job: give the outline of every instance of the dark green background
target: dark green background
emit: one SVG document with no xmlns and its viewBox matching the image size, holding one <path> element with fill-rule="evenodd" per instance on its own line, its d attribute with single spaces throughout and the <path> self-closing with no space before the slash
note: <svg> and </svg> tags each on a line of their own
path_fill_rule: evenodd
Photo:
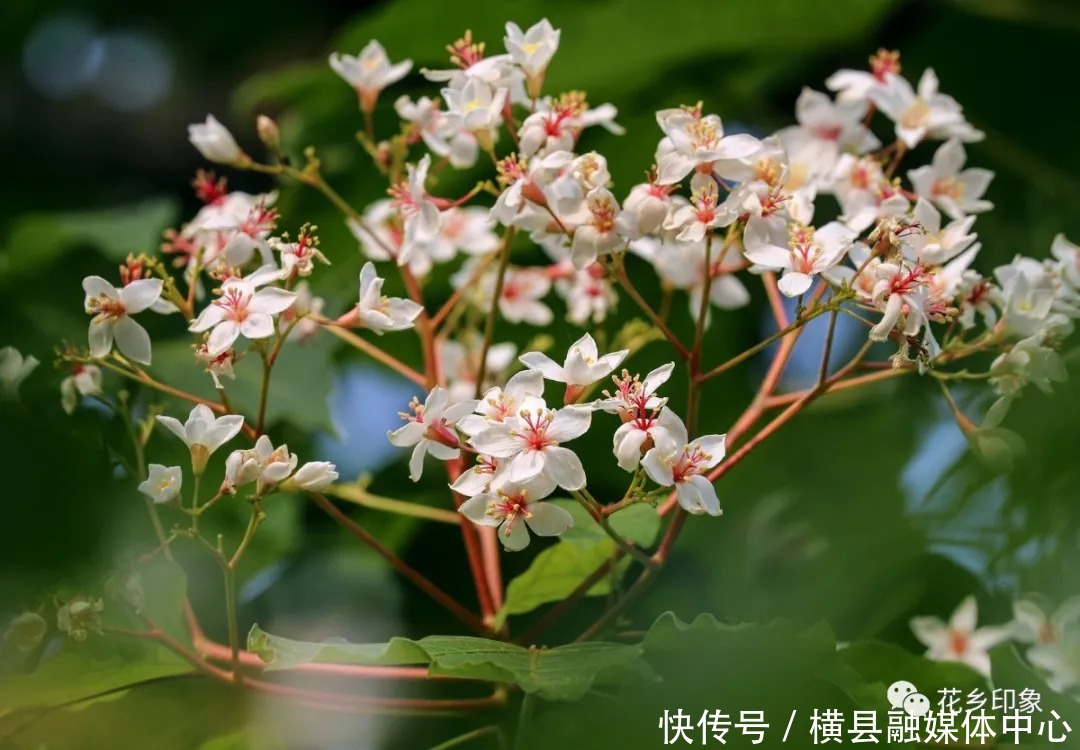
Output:
<svg viewBox="0 0 1080 750">
<path fill-rule="evenodd" d="M 968 149 L 970 162 L 999 173 L 988 194 L 998 210 L 977 220 L 984 271 L 1021 253 L 1043 258 L 1058 230 L 1080 239 L 1080 149 L 1076 145 L 1074 76 L 1080 9 L 1075 3 L 1015 0 L 916 2 L 865 0 L 684 3 L 628 2 L 473 2 L 454 7 L 431 0 L 371 4 L 198 3 L 149 5 L 97 0 L 75 8 L 105 28 L 138 27 L 158 35 L 176 66 L 174 84 L 160 105 L 137 114 L 112 111 L 89 96 L 50 101 L 27 85 L 22 63 L 23 41 L 41 22 L 74 6 L 9 1 L 0 12 L 0 153 L 5 175 L 0 214 L 0 342 L 34 354 L 45 363 L 24 385 L 22 404 L 1 404 L 0 614 L 32 609 L 59 587 L 89 590 L 149 532 L 131 480 L 114 478 L 107 445 L 124 451 L 121 426 L 96 411 L 62 414 L 51 350 L 64 338 L 82 343 L 86 331 L 79 282 L 87 274 L 105 272 L 123 253 L 154 250 L 164 224 L 176 225 L 198 207 L 186 185 L 201 161 L 186 141 L 184 126 L 214 111 L 252 153 L 262 153 L 254 136 L 254 114 L 275 115 L 289 151 L 317 144 L 329 179 L 356 206 L 378 198 L 384 188 L 352 136 L 361 125 L 352 92 L 324 64 L 329 50 L 356 52 L 370 37 L 380 38 L 394 60 L 410 56 L 419 66 L 444 67 L 442 47 L 468 28 L 498 51 L 505 19 L 527 26 L 544 14 L 563 30 L 562 45 L 548 76 L 549 90 L 586 89 L 593 103 L 614 102 L 628 135 L 589 134 L 583 144 L 607 155 L 619 196 L 649 167 L 658 136 L 653 111 L 700 99 L 730 126 L 769 131 L 792 122 L 794 101 L 803 85 L 818 87 L 838 67 L 860 67 L 879 46 L 900 49 L 909 79 L 930 65 L 988 139 Z M 919 651 L 906 623 L 913 614 L 948 614 L 968 592 L 978 593 L 985 622 L 1005 622 L 1016 594 L 1036 590 L 1057 599 L 1076 592 L 1078 524 L 1076 438 L 1080 399 L 1071 381 L 1051 397 L 1028 392 L 1006 422 L 1028 445 L 1012 474 L 996 477 L 967 453 L 944 469 L 911 459 L 950 450 L 938 391 L 927 381 L 909 379 L 817 405 L 728 476 L 719 488 L 724 517 L 692 519 L 661 579 L 630 613 L 629 630 L 641 630 L 668 608 L 686 619 L 707 611 L 726 621 L 828 623 L 840 642 L 874 637 Z M 395 634 L 454 632 L 457 625 L 312 508 L 281 496 L 243 574 L 250 578 L 275 561 L 280 574 L 273 586 L 242 606 L 242 629 L 255 621 L 280 633 L 376 640 Z M 11 747 L 139 747 L 140 732 L 165 732 L 157 747 L 190 747 L 236 728 L 238 716 L 275 727 L 271 717 L 215 687 L 181 683 L 153 687 L 11 736 Z M 471 605 L 470 586 L 458 534 L 363 512 L 356 514 L 405 557 Z M 314 281 L 334 310 L 346 306 L 361 261 L 353 240 L 321 197 L 286 188 L 282 195 L 283 229 L 316 222 L 333 266 Z M 544 725 L 599 738 L 617 721 L 645 747 L 658 746 L 654 717 L 583 706 L 580 714 L 538 713 Z M 774 675 L 779 681 L 797 672 L 775 647 L 748 648 L 740 661 L 724 657 L 697 680 L 698 693 L 740 696 L 725 675 Z M 702 429 L 722 433 L 746 404 L 762 368 L 757 361 L 717 379 L 705 396 Z M 764 298 L 755 288 L 751 308 L 717 316 L 706 340 L 710 361 L 720 362 L 760 337 Z M 308 420 L 281 421 L 273 434 L 310 457 L 310 405 L 323 402 L 327 381 L 293 381 L 279 390 Z M 469 722 L 394 720 L 378 724 L 393 747 L 424 748 L 469 727 Z M 210 563 L 191 555 L 192 595 L 212 635 L 224 636 L 217 580 Z M 580 446 L 598 498 L 622 493 L 604 428 Z M 439 504 L 446 500 L 434 470 L 414 489 L 400 461 L 376 479 L 375 490 Z M 321 718 L 316 727 L 348 739 L 337 745 L 288 738 L 293 747 L 363 747 L 368 725 Z M 381 133 L 394 128 L 393 97 L 437 92 L 415 72 L 385 95 L 376 118 Z M 600 601 L 588 601 L 550 639 L 570 639 L 599 613 Z M 182 461 L 176 441 L 154 437 L 149 458 L 168 464 Z M 654 343 L 631 363 L 644 372 L 670 356 Z M 956 392 L 977 423 L 986 404 L 983 392 Z M 581 334 L 560 322 L 550 328 L 558 351 Z M 443 195 L 460 194 L 472 182 L 465 176 L 440 182 Z M 500 324 L 498 336 L 524 342 L 533 331 Z M 227 533 L 239 533 L 243 509 L 224 510 Z M 240 174 L 234 187 L 265 190 L 270 183 Z M 528 566 L 524 555 L 506 558 L 507 577 Z M 79 212 L 124 206 L 91 223 Z M 906 475 L 924 489 L 911 499 L 900 479 Z M 408 336 L 391 344 L 416 361 Z M 638 268 L 643 288 L 656 290 L 650 271 Z M 367 403 L 363 408 L 397 411 L 400 403 Z M 676 324 L 687 330 L 685 306 L 676 304 Z M 683 384 L 673 382 L 673 404 L 679 409 Z M 165 320 L 151 330 L 177 335 Z M 541 257 L 524 247 L 516 260 Z M 619 319 L 634 316 L 627 299 Z"/>
</svg>

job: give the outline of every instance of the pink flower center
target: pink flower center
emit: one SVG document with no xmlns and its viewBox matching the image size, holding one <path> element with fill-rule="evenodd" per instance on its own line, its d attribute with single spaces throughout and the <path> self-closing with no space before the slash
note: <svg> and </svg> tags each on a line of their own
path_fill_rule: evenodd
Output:
<svg viewBox="0 0 1080 750">
<path fill-rule="evenodd" d="M 101 321 L 108 320 L 115 321 L 126 314 L 126 309 L 123 303 L 117 298 L 102 293 L 87 301 L 87 311 L 95 316 L 95 321 Z"/>
<path fill-rule="evenodd" d="M 237 287 L 231 287 L 224 290 L 222 296 L 214 303 L 224 310 L 226 319 L 240 324 L 249 317 L 249 306 L 252 295 Z"/>
<path fill-rule="evenodd" d="M 499 490 L 497 499 L 490 501 L 486 513 L 493 518 L 505 519 L 502 530 L 505 535 L 509 536 L 518 520 L 523 517 L 527 520 L 533 516 L 528 509 L 529 504 L 526 491 L 510 494 Z"/>
<path fill-rule="evenodd" d="M 672 472 L 676 482 L 682 482 L 692 476 L 702 474 L 706 466 L 712 458 L 710 454 L 704 453 L 696 443 L 684 447 L 682 453 L 677 456 L 672 465 Z"/>
<path fill-rule="evenodd" d="M 525 427 L 524 430 L 514 432 L 518 437 L 525 441 L 527 449 L 541 451 L 547 447 L 557 445 L 557 441 L 550 438 L 547 434 L 555 415 L 553 411 L 541 411 L 534 413 L 528 410 L 523 410 L 518 414 Z"/>
</svg>

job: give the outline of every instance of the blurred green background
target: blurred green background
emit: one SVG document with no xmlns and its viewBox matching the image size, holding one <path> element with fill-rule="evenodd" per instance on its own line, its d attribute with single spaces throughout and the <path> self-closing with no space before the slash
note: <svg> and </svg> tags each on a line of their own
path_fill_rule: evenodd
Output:
<svg viewBox="0 0 1080 750">
<path fill-rule="evenodd" d="M 0 8 L 0 151 L 7 176 L 0 206 L 0 340 L 46 363 L 23 385 L 21 403 L 0 403 L 3 517 L 0 521 L 0 620 L 37 607 L 59 590 L 95 590 L 108 571 L 145 547 L 149 529 L 133 482 L 116 470 L 112 452 L 126 450 L 122 425 L 100 409 L 61 412 L 53 349 L 64 339 L 82 343 L 87 329 L 79 282 L 90 273 L 105 274 L 129 252 L 155 251 L 163 229 L 189 218 L 199 205 L 186 185 L 201 162 L 184 128 L 213 111 L 253 155 L 262 153 L 252 126 L 257 113 L 275 116 L 291 154 L 316 144 L 329 180 L 357 207 L 379 198 L 385 187 L 353 136 L 361 124 L 353 93 L 324 64 L 329 51 L 356 53 L 371 37 L 381 40 L 393 60 L 413 58 L 415 72 L 383 96 L 376 119 L 380 134 L 394 132 L 393 98 L 437 93 L 415 69 L 446 66 L 443 48 L 467 28 L 499 52 L 505 20 L 526 26 L 546 15 L 563 34 L 546 90 L 585 89 L 592 103 L 614 102 L 626 136 L 589 133 L 582 145 L 606 154 L 620 196 L 649 168 L 658 137 L 654 110 L 701 100 L 731 128 L 767 132 L 792 122 L 795 97 L 842 66 L 860 68 L 878 47 L 898 49 L 910 80 L 930 65 L 988 139 L 969 148 L 969 162 L 998 172 L 988 195 L 998 209 L 977 221 L 984 272 L 1020 253 L 1043 258 L 1058 230 L 1080 239 L 1080 153 L 1075 138 L 1072 74 L 1080 32 L 1080 5 L 1046 0 L 863 0 L 683 3 L 519 1 L 266 4 L 254 2 L 155 4 L 94 0 L 76 4 L 14 1 Z M 724 517 L 691 520 L 664 575 L 630 611 L 624 629 L 641 632 L 666 609 L 687 620 L 705 611 L 726 622 L 790 622 L 705 656 L 697 645 L 665 658 L 678 689 L 538 708 L 536 738 L 624 747 L 657 747 L 656 710 L 707 695 L 710 706 L 726 696 L 750 709 L 759 697 L 792 708 L 813 689 L 814 658 L 831 651 L 831 635 L 792 633 L 825 621 L 840 642 L 876 638 L 921 653 L 906 624 L 913 615 L 947 615 L 968 592 L 978 594 L 984 622 L 1005 623 L 1016 595 L 1037 590 L 1056 600 L 1080 591 L 1077 579 L 1080 394 L 1070 381 L 1052 397 L 1027 392 L 1007 420 L 1028 447 L 1010 474 L 990 472 L 973 458 L 931 383 L 908 378 L 820 403 L 730 474 L 719 488 Z M 478 724 L 471 719 L 344 718 L 249 699 L 196 680 L 152 685 L 74 712 L 0 715 L 0 747 L 146 747 L 202 747 L 423 748 Z M 357 642 L 458 631 L 456 623 L 300 498 L 276 497 L 243 574 L 241 630 L 256 621 L 268 631 L 310 640 L 337 635 Z M 449 500 L 434 470 L 415 488 L 382 437 L 413 391 L 347 353 L 323 341 L 283 358 L 274 435 L 306 459 L 328 454 L 351 473 L 378 468 L 373 490 L 435 505 Z M 281 187 L 282 230 L 316 223 L 332 267 L 312 280 L 334 312 L 348 306 L 361 260 L 352 236 L 321 196 Z M 359 510 L 355 516 L 419 569 L 474 606 L 458 533 Z M 705 396 L 702 431 L 723 433 L 747 402 L 766 363 L 757 360 L 716 380 Z M 716 316 L 707 339 L 710 360 L 718 362 L 757 341 L 766 329 L 763 294 L 756 288 L 750 308 Z M 211 636 L 225 637 L 217 573 L 210 562 L 188 550 L 189 592 Z M 596 497 L 622 493 L 605 429 L 580 446 Z M 163 319 L 151 331 L 174 342 L 155 344 L 155 367 L 166 374 L 186 360 L 189 341 Z M 603 599 L 589 599 L 547 637 L 553 645 L 571 639 L 599 614 Z M 150 461 L 181 463 L 180 443 L 158 434 L 149 441 Z M 233 539 L 242 531 L 246 510 L 223 505 L 218 522 Z M 670 359 L 660 344 L 651 344 L 630 363 L 643 372 Z M 981 389 L 955 393 L 977 423 L 988 402 Z M 580 329 L 559 322 L 549 330 L 559 351 L 581 334 Z M 253 175 L 229 175 L 231 187 L 261 192 L 273 185 Z M 475 175 L 443 177 L 441 194 L 462 194 Z M 497 335 L 523 345 L 535 332 L 501 323 Z M 527 554 L 504 557 L 507 579 L 528 567 Z M 402 336 L 390 344 L 416 360 L 413 342 Z M 447 269 L 438 270 L 432 288 L 445 299 Z M 609 333 L 636 312 L 624 301 Z M 131 391 L 141 409 L 155 401 L 153 394 Z M 641 286 L 656 292 L 651 272 L 641 267 Z M 676 305 L 676 325 L 690 326 L 682 305 Z"/>
</svg>

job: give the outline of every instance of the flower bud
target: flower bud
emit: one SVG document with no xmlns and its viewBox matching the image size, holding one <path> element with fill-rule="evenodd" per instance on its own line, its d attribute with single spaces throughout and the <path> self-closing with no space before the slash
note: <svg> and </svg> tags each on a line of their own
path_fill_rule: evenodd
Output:
<svg viewBox="0 0 1080 750">
<path fill-rule="evenodd" d="M 205 122 L 188 125 L 189 140 L 207 160 L 217 163 L 228 164 L 238 164 L 250 161 L 248 157 L 238 145 L 230 132 L 218 121 L 212 115 L 208 115 Z"/>
<path fill-rule="evenodd" d="M 274 154 L 279 153 L 281 149 L 279 128 L 273 119 L 264 115 L 259 115 L 256 122 L 258 136 L 263 144 Z"/>
<path fill-rule="evenodd" d="M 294 475 L 283 483 L 281 488 L 285 491 L 306 491 L 313 492 L 322 490 L 338 479 L 339 475 L 334 464 L 327 462 L 318 461 L 305 463 Z"/>
</svg>

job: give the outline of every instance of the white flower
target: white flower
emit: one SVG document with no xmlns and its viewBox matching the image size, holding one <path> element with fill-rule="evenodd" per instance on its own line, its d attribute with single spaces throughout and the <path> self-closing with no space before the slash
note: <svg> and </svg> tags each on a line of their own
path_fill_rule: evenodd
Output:
<svg viewBox="0 0 1080 750">
<path fill-rule="evenodd" d="M 705 435 L 690 441 L 686 428 L 681 419 L 669 409 L 665 408 L 660 413 L 657 423 L 658 428 L 649 432 L 656 443 L 641 460 L 641 464 L 650 478 L 658 484 L 665 487 L 675 486 L 678 504 L 689 513 L 719 516 L 722 512 L 714 486 L 704 473 L 718 464 L 726 455 L 726 435 Z"/>
<path fill-rule="evenodd" d="M 525 72 L 530 80 L 542 76 L 559 45 L 560 31 L 553 28 L 548 19 L 544 18 L 524 32 L 516 23 L 508 22 L 505 27 L 506 35 L 504 42 L 507 50 L 512 58 Z M 530 92 L 534 97 L 540 92 Z"/>
<path fill-rule="evenodd" d="M 302 230 L 297 242 L 286 242 L 279 240 L 271 240 L 269 244 L 280 253 L 282 270 L 281 279 L 288 279 L 295 276 L 304 277 L 310 276 L 314 268 L 315 260 L 329 266 L 329 261 L 318 248 L 316 238 Z"/>
<path fill-rule="evenodd" d="M 831 187 L 841 205 L 843 222 L 857 232 L 861 232 L 880 220 L 906 214 L 911 206 L 903 192 L 893 183 L 886 179 L 880 162 L 869 157 L 858 158 L 850 154 L 844 154 L 837 160 L 831 179 Z"/>
<path fill-rule="evenodd" d="M 95 358 L 105 357 L 111 350 L 114 340 L 119 350 L 125 357 L 142 364 L 151 364 L 151 344 L 149 336 L 145 329 L 130 317 L 151 307 L 161 297 L 163 282 L 159 279 L 143 279 L 134 281 L 119 290 L 99 276 L 91 276 L 84 279 L 82 284 L 85 294 L 85 311 L 93 316 L 89 329 L 90 355 Z"/>
<path fill-rule="evenodd" d="M 541 500 L 553 490 L 555 485 L 547 481 L 541 475 L 531 481 L 519 483 L 509 482 L 489 493 L 481 493 L 464 502 L 457 510 L 478 525 L 498 528 L 498 537 L 508 551 L 517 551 L 525 548 L 530 542 L 529 530 L 540 536 L 558 536 L 573 526 L 573 517 L 564 509 Z"/>
<path fill-rule="evenodd" d="M 900 73 L 899 53 L 882 49 L 869 60 L 871 68 L 869 71 L 864 70 L 842 69 L 831 75 L 826 81 L 826 87 L 832 91 L 837 92 L 837 99 L 847 101 L 866 101 L 872 91 L 884 85 L 888 76 Z"/>
<path fill-rule="evenodd" d="M 224 389 L 220 378 L 224 377 L 235 380 L 234 366 L 236 358 L 235 350 L 229 349 L 215 356 L 209 353 L 206 342 L 202 342 L 195 348 L 195 358 L 206 365 L 205 372 L 211 375 L 216 389 Z"/>
<path fill-rule="evenodd" d="M 609 310 L 615 307 L 618 298 L 612 284 L 605 276 L 604 268 L 598 264 L 593 264 L 583 269 L 572 269 L 565 275 L 560 275 L 555 282 L 556 291 L 565 301 L 567 308 L 567 320 L 579 326 L 585 326 L 590 323 L 599 324 L 605 319 Z"/>
<path fill-rule="evenodd" d="M 491 85 L 478 77 L 470 76 L 460 89 L 450 87 L 442 89 L 442 96 L 447 105 L 447 119 L 456 128 L 467 130 L 490 139 L 492 130 L 498 127 L 502 121 L 503 109 L 507 99 L 508 91 L 504 87 L 493 91 Z"/>
<path fill-rule="evenodd" d="M 4 397 L 13 399 L 17 397 L 19 386 L 41 362 L 31 355 L 24 356 L 12 346 L 0 348 L 0 392 Z"/>
<path fill-rule="evenodd" d="M 1013 606 L 1014 620 L 1012 624 L 1013 637 L 1024 643 L 1047 646 L 1061 643 L 1067 627 L 1080 621 L 1080 597 L 1072 597 L 1061 604 L 1053 613 L 1049 614 L 1034 601 L 1027 599 L 1016 600 Z"/>
<path fill-rule="evenodd" d="M 954 258 L 972 245 L 976 238 L 976 234 L 970 231 L 974 222 L 974 217 L 961 218 L 950 223 L 943 228 L 941 224 L 941 215 L 928 200 L 920 197 L 917 202 L 912 216 L 921 230 L 908 233 L 902 246 L 906 259 L 913 261 L 921 260 L 932 265 L 940 265 Z"/>
<path fill-rule="evenodd" d="M 330 67 L 357 91 L 361 108 L 368 112 L 373 110 L 380 92 L 388 86 L 402 79 L 411 70 L 412 60 L 405 60 L 396 64 L 391 64 L 384 47 L 377 41 L 371 39 L 358 56 L 336 53 L 332 53 L 329 58 Z"/>
<path fill-rule="evenodd" d="M 715 181 L 711 176 L 697 174 L 691 180 L 692 192 L 690 202 L 673 210 L 663 225 L 664 229 L 678 232 L 675 239 L 681 242 L 696 243 L 702 241 L 709 230 L 731 224 L 738 217 L 738 213 L 729 209 L 727 205 L 718 207 L 718 191 Z"/>
<path fill-rule="evenodd" d="M 787 240 L 770 228 L 768 223 L 756 216 L 748 220 L 744 235 L 745 257 L 753 263 L 766 268 L 783 269 L 784 273 L 778 284 L 780 291 L 790 297 L 796 297 L 806 292 L 812 284 L 814 275 L 819 274 L 837 264 L 851 246 L 857 233 L 837 222 L 831 222 L 818 229 L 797 224 L 790 225 Z"/>
<path fill-rule="evenodd" d="M 867 110 L 866 101 L 850 100 L 840 100 L 835 102 L 826 94 L 804 87 L 796 103 L 796 116 L 799 123 L 803 127 L 818 140 L 842 150 L 852 150 L 857 153 L 865 153 L 880 147 L 880 142 L 862 122 Z"/>
<path fill-rule="evenodd" d="M 317 492 L 323 490 L 340 477 L 333 463 L 322 461 L 306 462 L 299 468 L 294 475 L 282 484 L 282 489 L 286 491 L 299 490 L 309 492 Z"/>
<path fill-rule="evenodd" d="M 665 429 L 659 418 L 667 399 L 654 396 L 656 389 L 668 380 L 674 368 L 674 362 L 652 370 L 642 381 L 636 375 L 632 377 L 624 370 L 622 378 L 613 378 L 618 389 L 613 396 L 605 392 L 606 398 L 594 403 L 594 408 L 619 414 L 624 423 L 616 430 L 613 439 L 613 451 L 621 468 L 627 471 L 635 471 L 640 464 L 643 447 L 649 448 L 656 443 L 657 432 Z"/>
<path fill-rule="evenodd" d="M 204 404 L 198 404 L 192 409 L 186 422 L 182 424 L 175 418 L 167 416 L 158 416 L 156 420 L 181 439 L 190 449 L 195 474 L 201 475 L 205 469 L 206 463 L 211 454 L 238 434 L 243 427 L 244 419 L 242 415 L 227 415 L 215 418 L 214 412 Z"/>
<path fill-rule="evenodd" d="M 1080 291 L 1080 247 L 1069 240 L 1062 232 L 1054 237 L 1051 247 L 1051 252 L 1058 262 L 1058 271 L 1065 282 L 1075 290 Z"/>
<path fill-rule="evenodd" d="M 178 466 L 167 467 L 157 463 L 149 465 L 148 477 L 138 485 L 138 490 L 157 504 L 165 504 L 173 501 L 180 496 L 182 481 L 182 469 Z"/>
<path fill-rule="evenodd" d="M 974 596 L 968 596 L 957 608 L 947 623 L 936 617 L 916 617 L 911 620 L 912 633 L 928 648 L 926 655 L 930 660 L 962 662 L 986 677 L 990 676 L 990 660 L 988 652 L 990 648 L 1008 639 L 1010 629 L 1002 627 L 989 627 L 977 628 L 977 603 Z"/>
<path fill-rule="evenodd" d="M 589 334 L 585 334 L 570 346 L 562 367 L 545 354 L 540 352 L 530 352 L 520 355 L 519 359 L 528 369 L 539 371 L 546 379 L 567 384 L 566 403 L 574 401 L 584 388 L 610 375 L 622 362 L 629 353 L 629 350 L 621 350 L 600 356 L 595 340 Z"/>
<path fill-rule="evenodd" d="M 966 158 L 965 150 L 958 139 L 949 139 L 937 149 L 930 164 L 910 171 L 909 176 L 916 193 L 934 202 L 952 219 L 959 219 L 969 214 L 981 213 L 993 209 L 993 204 L 982 197 L 994 176 L 993 171 L 977 168 L 963 169 Z"/>
<path fill-rule="evenodd" d="M 880 263 L 873 268 L 875 282 L 871 292 L 871 302 L 883 311 L 883 318 L 870 330 L 869 339 L 876 341 L 886 341 L 903 316 L 904 324 L 901 331 L 907 336 L 915 336 L 926 321 L 924 301 L 928 291 L 929 274 L 922 264 L 909 265 L 902 263 Z"/>
<path fill-rule="evenodd" d="M 278 279 L 281 273 L 275 268 L 265 268 L 245 278 L 230 278 L 222 284 L 221 295 L 202 311 L 189 327 L 192 332 L 203 332 L 213 329 L 206 344 L 210 355 L 217 356 L 231 347 L 241 335 L 251 340 L 256 340 L 273 336 L 276 330 L 272 316 L 283 312 L 293 304 L 296 293 L 275 287 L 257 288 L 262 285 Z"/>
<path fill-rule="evenodd" d="M 360 276 L 360 299 L 355 311 L 361 324 L 377 332 L 404 330 L 413 327 L 415 318 L 424 310 L 421 306 L 410 300 L 383 296 L 381 292 L 384 280 L 377 275 L 373 263 L 369 261 L 363 266 Z"/>
<path fill-rule="evenodd" d="M 617 218 L 617 226 L 621 234 L 632 240 L 657 232 L 665 222 L 672 207 L 671 188 L 650 182 L 636 185 L 623 203 L 623 210 Z"/>
<path fill-rule="evenodd" d="M 226 460 L 225 479 L 222 486 L 223 491 L 235 494 L 235 488 L 253 482 L 257 482 L 257 494 L 261 496 L 282 482 L 293 473 L 298 461 L 297 456 L 289 452 L 286 444 L 275 448 L 272 444 L 270 438 L 264 434 L 256 442 L 253 448 L 233 451 Z"/>
<path fill-rule="evenodd" d="M 973 129 L 965 120 L 960 105 L 951 97 L 938 92 L 938 78 L 932 69 L 927 69 L 920 79 L 917 93 L 906 79 L 898 75 L 888 75 L 884 86 L 875 88 L 869 92 L 869 97 L 883 113 L 896 123 L 896 136 L 909 148 L 913 148 L 926 137 L 947 138 L 954 136 L 970 141 L 982 139 L 983 134 Z"/>
<path fill-rule="evenodd" d="M 585 433 L 591 423 L 591 412 L 587 407 L 569 406 L 556 411 L 549 409 L 541 397 L 529 397 L 524 399 L 516 413 L 508 416 L 501 422 L 489 422 L 486 427 L 470 439 L 470 443 L 481 453 L 498 458 L 509 459 L 507 466 L 507 477 L 510 482 L 526 482 L 542 474 L 564 489 L 571 491 L 581 489 L 586 484 L 586 474 L 579 458 L 573 451 L 560 445 Z"/>
<path fill-rule="evenodd" d="M 247 156 L 238 145 L 228 129 L 212 116 L 208 115 L 205 122 L 188 125 L 189 140 L 197 148 L 204 158 L 212 162 L 224 164 L 233 164 L 247 160 Z"/>
<path fill-rule="evenodd" d="M 477 400 L 465 400 L 450 406 L 448 392 L 443 387 L 435 387 L 428 395 L 423 406 L 414 398 L 410 404 L 412 414 L 399 413 L 408 422 L 396 431 L 388 432 L 388 439 L 394 445 L 400 447 L 415 446 L 409 462 L 410 478 L 417 482 L 422 474 L 424 456 L 428 453 L 440 460 L 456 459 L 460 454 L 460 441 L 454 429 L 457 422 L 476 408 Z"/>
<path fill-rule="evenodd" d="M 426 153 L 416 165 L 407 165 L 407 178 L 392 190 L 393 204 L 403 218 L 404 228 L 400 251 L 396 259 L 399 265 L 404 265 L 410 262 L 411 257 L 423 243 L 427 243 L 438 235 L 440 228 L 440 213 L 434 202 L 429 199 L 426 192 L 427 175 L 430 168 L 430 155 Z"/>
<path fill-rule="evenodd" d="M 476 413 L 465 416 L 458 423 L 458 428 L 469 435 L 477 434 L 486 427 L 489 421 L 502 422 L 508 417 L 517 413 L 517 407 L 530 397 L 542 397 L 544 389 L 544 381 L 541 373 L 531 370 L 524 370 L 511 377 L 504 388 L 494 386 L 485 393 L 476 408 Z"/>
<path fill-rule="evenodd" d="M 1045 393 L 1051 393 L 1053 382 L 1066 382 L 1067 373 L 1063 360 L 1058 352 L 1044 345 L 1044 333 L 1037 332 L 1016 343 L 1010 350 L 999 355 L 991 364 L 989 382 L 998 394 L 1004 396 L 1012 396 L 1018 394 L 1029 382 Z"/>
<path fill-rule="evenodd" d="M 994 272 L 1000 285 L 1004 301 L 1002 315 L 1007 332 L 1022 337 L 1050 331 L 1066 334 L 1072 330 L 1072 322 L 1064 312 L 1055 309 L 1057 298 L 1054 281 L 1043 264 L 1033 259 L 1020 256 L 1008 265 L 997 267 Z"/>
<path fill-rule="evenodd" d="M 535 326 L 547 326 L 553 319 L 553 312 L 542 300 L 551 290 L 551 280 L 542 269 L 534 268 L 509 268 L 505 274 L 498 305 L 500 315 L 510 323 L 524 323 Z M 482 282 L 484 309 L 490 310 L 490 300 L 494 292 L 497 281 L 496 273 L 486 274 Z"/>
<path fill-rule="evenodd" d="M 740 162 L 761 148 L 760 140 L 746 134 L 725 136 L 720 118 L 715 115 L 701 115 L 699 110 L 669 109 L 657 112 L 657 122 L 665 134 L 657 149 L 658 183 L 664 185 L 677 183 L 693 171 L 712 172 L 725 179 L 738 179 L 746 175 L 748 168 Z"/>
<path fill-rule="evenodd" d="M 62 407 L 66 413 L 71 414 L 75 411 L 80 396 L 93 396 L 102 394 L 102 371 L 94 365 L 76 365 L 72 373 L 62 381 L 60 386 Z"/>
<path fill-rule="evenodd" d="M 612 253 L 622 244 L 622 240 L 614 225 L 619 208 L 614 196 L 605 187 L 597 187 L 586 195 L 586 205 L 589 215 L 585 223 L 575 229 L 571 249 L 571 257 L 575 267 L 581 269 L 596 261 L 598 256 Z"/>
</svg>

